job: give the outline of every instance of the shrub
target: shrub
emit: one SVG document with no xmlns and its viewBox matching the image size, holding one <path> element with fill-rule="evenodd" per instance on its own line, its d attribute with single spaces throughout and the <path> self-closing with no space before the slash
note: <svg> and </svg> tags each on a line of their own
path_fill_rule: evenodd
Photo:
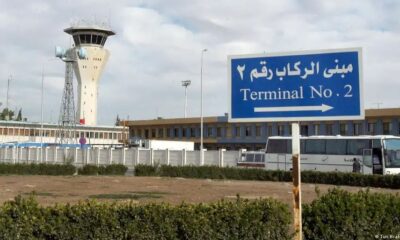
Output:
<svg viewBox="0 0 400 240">
<path fill-rule="evenodd" d="M 127 167 L 121 164 L 111 164 L 113 165 L 102 166 L 90 165 L 86 165 L 79 169 L 78 170 L 78 174 L 85 175 L 125 175 L 125 174 L 128 169 Z"/>
<path fill-rule="evenodd" d="M 251 201 L 239 199 L 235 202 L 222 201 L 211 204 L 200 204 L 196 205 L 184 204 L 177 206 L 173 206 L 166 204 L 151 204 L 147 205 L 99 203 L 94 201 L 80 203 L 76 205 L 56 206 L 44 208 L 39 206 L 33 198 L 23 199 L 18 197 L 13 201 L 5 203 L 0 209 L 0 239 L 291 239 L 290 226 L 291 219 L 288 206 L 271 199 Z"/>
<path fill-rule="evenodd" d="M 99 175 L 125 175 L 125 174 L 128 169 L 129 168 L 122 164 L 110 164 L 112 165 L 103 166 L 99 167 Z"/>
<path fill-rule="evenodd" d="M 139 165 L 135 167 L 135 176 L 157 176 L 174 177 L 220 179 L 248 180 L 269 181 L 292 181 L 292 175 L 289 171 L 257 169 L 253 168 L 220 167 L 214 166 L 175 166 L 163 165 L 159 167 L 155 167 L 146 165 Z M 368 187 L 376 187 L 400 189 L 400 175 L 365 175 L 358 173 L 328 172 L 306 171 L 302 171 L 301 176 L 302 182 L 307 183 L 323 184 L 342 185 Z"/>
<path fill-rule="evenodd" d="M 350 193 L 339 189 L 334 189 L 325 195 L 314 201 L 310 204 L 303 205 L 303 228 L 305 239 L 371 239 L 382 238 L 379 236 L 388 236 L 396 234 L 400 232 L 400 199 L 398 195 L 394 195 L 377 193 L 371 193 L 368 191 L 361 191 L 355 194 Z"/>
<path fill-rule="evenodd" d="M 0 166 L 0 174 L 8 174 L 31 175 L 71 175 L 75 173 L 76 169 L 73 165 L 67 164 L 60 165 L 54 164 L 49 164 L 41 163 L 37 164 L 33 163 L 29 164 L 23 164 L 19 163 L 15 164 L 5 163 L 1 163 Z"/>
<path fill-rule="evenodd" d="M 85 165 L 81 168 L 78 168 L 78 174 L 81 175 L 98 175 L 98 170 L 99 170 L 98 166 L 94 165 L 92 165 L 88 164 L 90 165 Z"/>
<path fill-rule="evenodd" d="M 134 173 L 135 176 L 157 176 L 160 174 L 157 171 L 157 167 L 155 166 L 139 164 L 135 166 Z"/>
</svg>

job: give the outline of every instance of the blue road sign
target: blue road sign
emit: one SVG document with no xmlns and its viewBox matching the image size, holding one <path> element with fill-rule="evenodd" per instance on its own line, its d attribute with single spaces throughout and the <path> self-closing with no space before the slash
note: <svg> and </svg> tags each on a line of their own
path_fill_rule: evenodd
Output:
<svg viewBox="0 0 400 240">
<path fill-rule="evenodd" d="M 362 75 L 362 52 L 360 47 L 353 49 L 344 49 L 313 51 L 273 54 L 228 56 L 229 112 L 229 121 L 234 122 L 282 121 L 337 120 L 364 119 Z"/>
</svg>

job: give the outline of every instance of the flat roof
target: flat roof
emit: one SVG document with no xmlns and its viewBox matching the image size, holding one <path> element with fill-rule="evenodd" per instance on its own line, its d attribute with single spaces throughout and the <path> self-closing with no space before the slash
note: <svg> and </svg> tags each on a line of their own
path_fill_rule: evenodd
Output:
<svg viewBox="0 0 400 240">
<path fill-rule="evenodd" d="M 32 122 L 16 121 L 12 121 L 0 120 L 0 127 L 29 127 L 40 128 L 42 123 L 38 122 Z M 82 125 L 76 124 L 76 129 L 79 130 L 87 129 L 90 130 L 124 130 L 126 127 L 119 125 L 120 126 L 108 125 L 110 126 L 102 125 L 94 125 L 96 126 L 90 125 Z M 59 128 L 59 127 L 58 123 L 43 123 L 43 127 L 46 128 Z"/>
<path fill-rule="evenodd" d="M 167 119 L 161 118 L 145 120 L 122 120 L 121 123 L 122 126 L 130 126 L 135 127 L 133 126 L 167 125 L 191 124 L 196 124 L 200 123 L 200 117 L 193 117 L 189 118 L 171 118 Z M 382 108 L 378 109 L 365 109 L 365 118 L 389 117 L 400 117 L 400 108 Z M 211 116 L 209 117 L 204 117 L 203 119 L 204 123 L 224 123 L 228 122 L 227 116 Z"/>
<path fill-rule="evenodd" d="M 76 27 L 72 27 L 64 29 L 64 33 L 65 32 L 72 35 L 78 32 L 101 32 L 107 35 L 112 36 L 110 35 L 115 35 L 115 32 L 110 29 L 102 27 L 96 26 L 74 26 Z"/>
</svg>

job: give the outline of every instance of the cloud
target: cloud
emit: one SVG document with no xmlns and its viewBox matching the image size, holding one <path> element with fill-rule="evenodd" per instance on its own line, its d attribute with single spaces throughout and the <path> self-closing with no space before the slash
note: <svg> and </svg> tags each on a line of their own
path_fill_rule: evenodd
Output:
<svg viewBox="0 0 400 240">
<path fill-rule="evenodd" d="M 372 107 L 374 102 L 383 102 L 382 107 L 399 107 L 396 89 L 400 88 L 400 82 L 396 79 L 399 62 L 400 25 L 398 18 L 400 3 L 392 0 L 320 1 L 313 0 L 297 1 L 293 0 L 273 1 L 258 0 L 244 1 L 193 1 L 171 0 L 130 1 L 126 0 L 112 2 L 104 0 L 64 1 L 36 0 L 28 2 L 18 1 L 1 1 L 0 26 L 0 53 L 2 57 L 0 64 L 0 99 L 4 103 L 8 76 L 13 75 L 11 90 L 11 108 L 23 108 L 24 115 L 35 121 L 40 120 L 40 93 L 42 66 L 45 70 L 45 120 L 57 120 L 59 111 L 64 78 L 64 63 L 53 58 L 54 45 L 69 46 L 72 39 L 62 31 L 80 18 L 103 22 L 107 20 L 118 35 L 109 38 L 105 47 L 110 50 L 111 56 L 101 79 L 99 89 L 99 124 L 113 124 L 117 114 L 122 118 L 143 119 L 162 117 L 183 117 L 184 91 L 180 81 L 188 79 L 193 80 L 188 89 L 188 116 L 200 116 L 200 62 L 202 49 L 207 48 L 203 61 L 204 111 L 205 115 L 223 115 L 227 110 L 227 55 L 240 54 L 354 47 L 363 47 L 363 53 L 365 101 L 367 107 Z"/>
</svg>

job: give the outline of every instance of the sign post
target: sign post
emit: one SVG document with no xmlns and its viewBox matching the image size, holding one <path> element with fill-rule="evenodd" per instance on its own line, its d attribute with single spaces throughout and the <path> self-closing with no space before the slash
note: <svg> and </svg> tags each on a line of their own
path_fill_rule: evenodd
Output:
<svg viewBox="0 0 400 240">
<path fill-rule="evenodd" d="M 362 53 L 361 48 L 353 48 L 349 49 L 340 49 L 284 53 L 228 56 L 228 80 L 229 122 L 277 122 L 281 121 L 292 122 L 292 157 L 294 212 L 294 225 L 296 232 L 296 239 L 302 239 L 301 189 L 300 148 L 300 121 L 349 120 L 364 119 L 363 89 L 362 80 Z"/>
<path fill-rule="evenodd" d="M 294 213 L 294 222 L 295 234 L 295 239 L 302 240 L 302 222 L 301 189 L 301 180 L 300 157 L 300 132 L 299 123 L 292 123 L 292 161 L 293 167 L 292 165 L 293 188 L 293 195 L 294 201 L 293 205 Z"/>
</svg>

